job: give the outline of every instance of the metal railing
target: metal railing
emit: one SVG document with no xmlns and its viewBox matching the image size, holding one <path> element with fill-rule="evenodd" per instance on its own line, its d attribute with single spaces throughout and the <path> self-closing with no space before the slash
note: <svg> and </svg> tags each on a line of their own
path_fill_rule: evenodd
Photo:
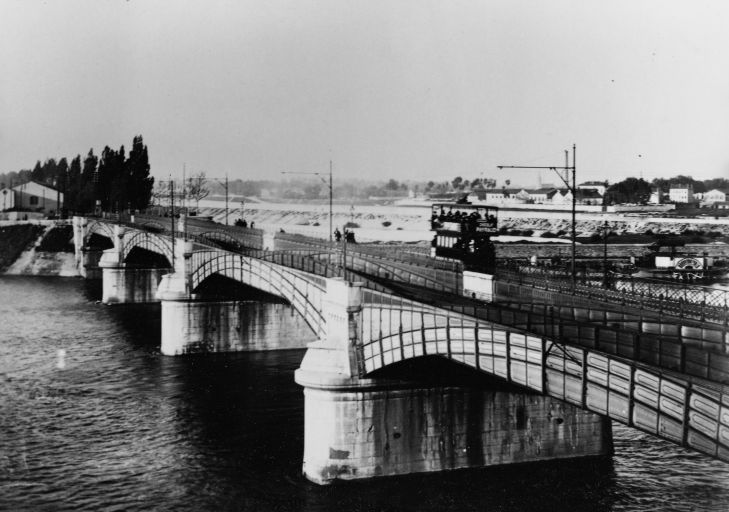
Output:
<svg viewBox="0 0 729 512">
<path fill-rule="evenodd" d="M 729 318 L 729 291 L 709 287 L 688 285 L 681 286 L 654 280 L 645 280 L 637 278 L 621 278 L 613 280 L 609 288 L 605 288 L 600 279 L 587 279 L 577 283 L 573 291 L 570 281 L 562 274 L 542 273 L 532 272 L 526 273 L 499 269 L 496 276 L 497 280 L 564 294 L 572 294 L 591 300 L 616 303 L 654 310 L 660 313 L 727 325 Z"/>
</svg>

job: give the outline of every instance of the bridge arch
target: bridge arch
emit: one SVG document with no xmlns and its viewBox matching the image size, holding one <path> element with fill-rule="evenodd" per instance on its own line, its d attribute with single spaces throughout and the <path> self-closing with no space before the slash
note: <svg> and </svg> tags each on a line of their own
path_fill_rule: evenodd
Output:
<svg viewBox="0 0 729 512">
<path fill-rule="evenodd" d="M 144 231 L 139 231 L 135 230 L 126 232 L 123 241 L 121 255 L 121 260 L 125 261 L 134 248 L 139 248 L 159 254 L 165 257 L 169 263 L 173 260 L 171 241 L 167 238 Z"/>
<path fill-rule="evenodd" d="M 207 231 L 196 234 L 197 237 L 213 242 L 217 246 L 222 246 L 222 248 L 230 248 L 236 250 L 240 250 L 244 245 L 239 239 L 222 230 L 210 230 L 212 231 Z"/>
<path fill-rule="evenodd" d="M 323 310 L 323 301 L 326 285 L 323 279 L 265 261 L 223 251 L 207 250 L 193 253 L 191 265 L 190 284 L 191 290 L 196 290 L 205 279 L 214 274 L 218 274 L 287 300 L 298 312 L 317 335 L 325 336 L 326 326 Z"/>
<path fill-rule="evenodd" d="M 419 310 L 398 304 L 390 306 L 368 304 L 363 308 L 357 350 L 357 361 L 360 377 L 367 377 L 374 372 L 405 360 L 434 355 L 466 365 L 506 381 L 569 403 L 690 449 L 729 462 L 729 415 L 724 404 L 729 403 L 729 388 L 706 381 L 688 380 L 680 374 L 653 368 L 589 348 L 574 346 L 436 308 Z"/>
<path fill-rule="evenodd" d="M 114 233 L 114 227 L 110 223 L 93 220 L 87 226 L 86 231 L 84 235 L 84 245 L 88 245 L 90 239 L 92 235 L 96 235 L 107 238 L 113 243 L 115 238 Z"/>
</svg>

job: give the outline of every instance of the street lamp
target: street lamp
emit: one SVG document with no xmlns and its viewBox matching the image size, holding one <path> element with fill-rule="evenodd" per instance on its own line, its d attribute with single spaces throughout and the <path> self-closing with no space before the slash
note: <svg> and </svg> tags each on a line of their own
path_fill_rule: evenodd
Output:
<svg viewBox="0 0 729 512">
<path fill-rule="evenodd" d="M 227 172 L 224 180 L 216 178 L 209 178 L 219 183 L 224 186 L 225 194 L 225 225 L 228 226 L 228 212 L 229 190 L 228 177 Z"/>
<path fill-rule="evenodd" d="M 315 175 L 328 187 L 329 191 L 329 241 L 332 242 L 333 232 L 333 213 L 332 209 L 333 199 L 332 168 L 332 162 L 330 159 L 329 165 L 328 182 L 323 177 L 324 173 L 316 172 L 283 171 L 280 174 L 284 174 Z"/>
<path fill-rule="evenodd" d="M 609 225 L 606 219 L 603 226 L 603 287 L 607 289 L 608 287 L 608 278 L 607 255 L 607 246 L 609 231 Z"/>
<path fill-rule="evenodd" d="M 563 167 L 559 166 L 497 166 L 498 169 L 549 169 L 555 172 L 563 182 L 572 195 L 572 227 L 571 232 L 572 258 L 571 271 L 572 275 L 571 280 L 572 290 L 574 294 L 576 283 L 576 197 L 577 193 L 576 184 L 576 145 L 573 144 L 572 157 L 572 166 L 569 165 L 569 157 L 568 150 L 565 150 L 565 164 Z M 571 171 L 571 186 L 569 180 L 569 171 Z"/>
</svg>

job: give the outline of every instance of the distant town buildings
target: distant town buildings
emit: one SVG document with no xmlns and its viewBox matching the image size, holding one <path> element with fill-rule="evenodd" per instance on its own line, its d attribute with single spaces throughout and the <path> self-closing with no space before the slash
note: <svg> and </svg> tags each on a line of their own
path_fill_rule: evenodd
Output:
<svg viewBox="0 0 729 512">
<path fill-rule="evenodd" d="M 717 189 L 713 189 L 704 193 L 702 200 L 702 205 L 709 206 L 713 206 L 719 203 L 723 203 L 727 201 L 727 195 L 729 191 L 725 190 Z"/>
<path fill-rule="evenodd" d="M 669 191 L 669 200 L 675 203 L 691 203 L 695 202 L 692 184 L 671 184 Z"/>
<path fill-rule="evenodd" d="M 488 204 L 499 205 L 539 204 L 546 205 L 568 205 L 572 203 L 572 193 L 568 188 L 544 187 L 535 189 L 515 188 L 489 189 L 483 194 L 472 193 L 466 198 L 472 202 L 482 201 Z M 603 196 L 606 188 L 604 182 L 593 182 L 597 185 L 591 185 L 592 181 L 578 185 L 576 203 L 580 205 L 601 206 L 603 202 Z"/>
<path fill-rule="evenodd" d="M 577 185 L 577 188 L 581 190 L 596 190 L 600 197 L 604 196 L 607 189 L 608 188 L 606 182 L 596 181 L 588 181 L 581 184 Z"/>
</svg>

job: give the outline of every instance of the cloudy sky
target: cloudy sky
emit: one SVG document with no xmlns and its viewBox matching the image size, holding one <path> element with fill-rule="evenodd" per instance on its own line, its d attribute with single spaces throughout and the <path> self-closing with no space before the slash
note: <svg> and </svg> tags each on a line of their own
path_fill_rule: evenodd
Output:
<svg viewBox="0 0 729 512">
<path fill-rule="evenodd" d="M 36 161 L 130 144 L 134 134 L 142 134 L 149 148 L 153 174 L 159 177 L 203 170 L 210 176 L 249 178 L 278 177 L 281 170 L 324 171 L 332 158 L 336 180 L 356 177 L 410 179 L 490 176 L 525 183 L 537 181 L 534 171 L 497 172 L 498 164 L 551 165 L 564 163 L 564 150 L 577 144 L 578 180 L 686 174 L 699 178 L 729 176 L 729 1 L 489 0 L 358 0 L 163 1 L 153 0 L 0 0 L 0 172 L 32 167 Z"/>
</svg>

